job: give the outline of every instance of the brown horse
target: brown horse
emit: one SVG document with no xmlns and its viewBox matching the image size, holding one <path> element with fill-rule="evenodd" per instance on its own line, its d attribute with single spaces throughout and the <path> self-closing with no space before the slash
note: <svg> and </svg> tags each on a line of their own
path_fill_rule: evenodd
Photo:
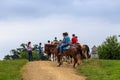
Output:
<svg viewBox="0 0 120 80">
<path fill-rule="evenodd" d="M 89 46 L 85 44 L 84 45 L 80 45 L 80 43 L 77 43 L 72 45 L 78 48 L 78 52 L 80 53 L 81 57 L 81 59 L 86 59 L 90 58 L 90 53 L 89 55 L 90 49 L 89 51 Z"/>
<path fill-rule="evenodd" d="M 81 58 L 80 54 L 78 53 L 78 49 L 80 49 L 76 47 L 71 45 L 70 48 L 70 49 L 64 51 L 63 49 L 63 53 L 60 55 L 59 56 L 58 49 L 59 48 L 55 48 L 54 50 L 54 54 L 57 56 L 58 66 L 59 67 L 60 67 L 62 63 L 61 60 L 63 56 L 72 56 L 74 60 L 73 68 L 74 66 L 74 69 L 77 63 L 78 63 L 79 65 L 78 60 L 81 60 L 80 58 Z M 80 59 L 78 59 L 78 58 L 79 58 Z"/>
<path fill-rule="evenodd" d="M 55 57 L 53 53 L 53 50 L 58 46 L 55 44 L 45 44 L 44 47 L 44 51 L 47 55 L 48 56 L 48 60 L 50 60 L 51 56 L 52 53 L 53 55 L 53 60 L 54 62 L 54 57 Z"/>
<path fill-rule="evenodd" d="M 82 56 L 83 59 L 87 59 L 90 58 L 90 54 L 89 53 L 90 51 L 88 45 L 84 45 L 86 44 L 82 45 L 79 46 L 81 46 Z"/>
</svg>

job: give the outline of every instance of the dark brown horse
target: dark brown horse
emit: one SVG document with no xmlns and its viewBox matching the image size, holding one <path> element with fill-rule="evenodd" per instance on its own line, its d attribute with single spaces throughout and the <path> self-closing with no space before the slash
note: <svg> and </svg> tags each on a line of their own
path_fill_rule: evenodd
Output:
<svg viewBox="0 0 120 80">
<path fill-rule="evenodd" d="M 70 49 L 64 51 L 63 49 L 63 53 L 60 55 L 59 56 L 58 49 L 59 48 L 55 48 L 54 50 L 54 54 L 57 56 L 58 66 L 59 67 L 60 67 L 62 63 L 61 60 L 63 56 L 72 56 L 74 60 L 73 68 L 74 67 L 75 69 L 75 67 L 78 62 L 78 60 L 81 60 L 80 58 L 81 58 L 80 54 L 78 53 L 78 49 L 81 49 L 74 46 L 73 47 L 71 44 Z M 78 59 L 78 58 L 79 58 L 80 59 Z"/>
<path fill-rule="evenodd" d="M 50 60 L 51 56 L 52 54 L 53 56 L 53 60 L 54 62 L 54 57 L 55 57 L 53 53 L 53 50 L 58 46 L 55 44 L 45 44 L 44 47 L 44 51 L 47 55 L 48 56 L 48 60 Z"/>
</svg>

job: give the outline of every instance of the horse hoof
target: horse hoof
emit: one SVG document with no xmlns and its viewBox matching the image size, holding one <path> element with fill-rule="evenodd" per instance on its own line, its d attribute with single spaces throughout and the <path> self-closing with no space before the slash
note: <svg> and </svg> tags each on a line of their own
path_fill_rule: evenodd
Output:
<svg viewBox="0 0 120 80">
<path fill-rule="evenodd" d="M 73 67 L 74 68 L 76 68 L 74 64 Z"/>
<path fill-rule="evenodd" d="M 60 65 L 57 65 L 57 67 L 60 67 Z"/>
<path fill-rule="evenodd" d="M 60 67 L 61 63 L 58 63 L 57 67 Z"/>
<path fill-rule="evenodd" d="M 72 67 L 75 68 L 75 66 Z"/>
</svg>

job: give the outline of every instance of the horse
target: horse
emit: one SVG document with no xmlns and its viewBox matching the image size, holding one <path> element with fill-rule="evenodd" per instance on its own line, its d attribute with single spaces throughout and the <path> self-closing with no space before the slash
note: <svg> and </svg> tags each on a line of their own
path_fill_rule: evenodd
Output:
<svg viewBox="0 0 120 80">
<path fill-rule="evenodd" d="M 75 43 L 77 44 L 71 44 L 76 47 L 77 47 L 79 52 L 81 56 L 81 59 L 86 59 L 90 58 L 90 53 L 89 55 L 90 50 L 88 45 L 84 44 L 82 45 L 79 43 Z"/>
<path fill-rule="evenodd" d="M 52 59 L 51 58 L 51 55 L 53 55 L 53 60 L 54 62 L 54 57 L 55 57 L 53 53 L 53 50 L 58 46 L 55 44 L 45 44 L 44 47 L 44 51 L 47 55 L 48 56 L 48 60 Z"/>
<path fill-rule="evenodd" d="M 62 64 L 61 60 L 63 56 L 72 56 L 74 60 L 73 68 L 74 66 L 74 69 L 77 63 L 79 66 L 80 62 L 79 64 L 78 59 L 81 63 L 81 57 L 79 53 L 78 54 L 78 49 L 81 49 L 79 48 L 78 48 L 72 45 L 69 46 L 71 47 L 67 50 L 63 50 L 62 54 L 60 55 L 59 56 L 58 49 L 59 48 L 55 48 L 53 52 L 57 58 L 58 64 L 57 66 L 60 67 Z"/>
<path fill-rule="evenodd" d="M 90 50 L 88 45 L 84 44 L 82 45 L 80 45 L 80 46 L 82 53 L 82 58 L 85 59 L 83 58 L 87 59 L 90 58 L 90 53 L 89 55 Z"/>
</svg>

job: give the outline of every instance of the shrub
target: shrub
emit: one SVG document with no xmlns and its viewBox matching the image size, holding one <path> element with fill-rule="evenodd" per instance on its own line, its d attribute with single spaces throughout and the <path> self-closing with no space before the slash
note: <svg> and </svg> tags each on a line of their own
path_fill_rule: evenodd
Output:
<svg viewBox="0 0 120 80">
<path fill-rule="evenodd" d="M 107 40 L 103 42 L 102 45 L 98 46 L 98 51 L 100 60 L 101 59 L 120 59 L 120 44 L 117 39 L 117 36 L 113 35 L 115 36 L 111 36 L 106 39 Z"/>
</svg>

